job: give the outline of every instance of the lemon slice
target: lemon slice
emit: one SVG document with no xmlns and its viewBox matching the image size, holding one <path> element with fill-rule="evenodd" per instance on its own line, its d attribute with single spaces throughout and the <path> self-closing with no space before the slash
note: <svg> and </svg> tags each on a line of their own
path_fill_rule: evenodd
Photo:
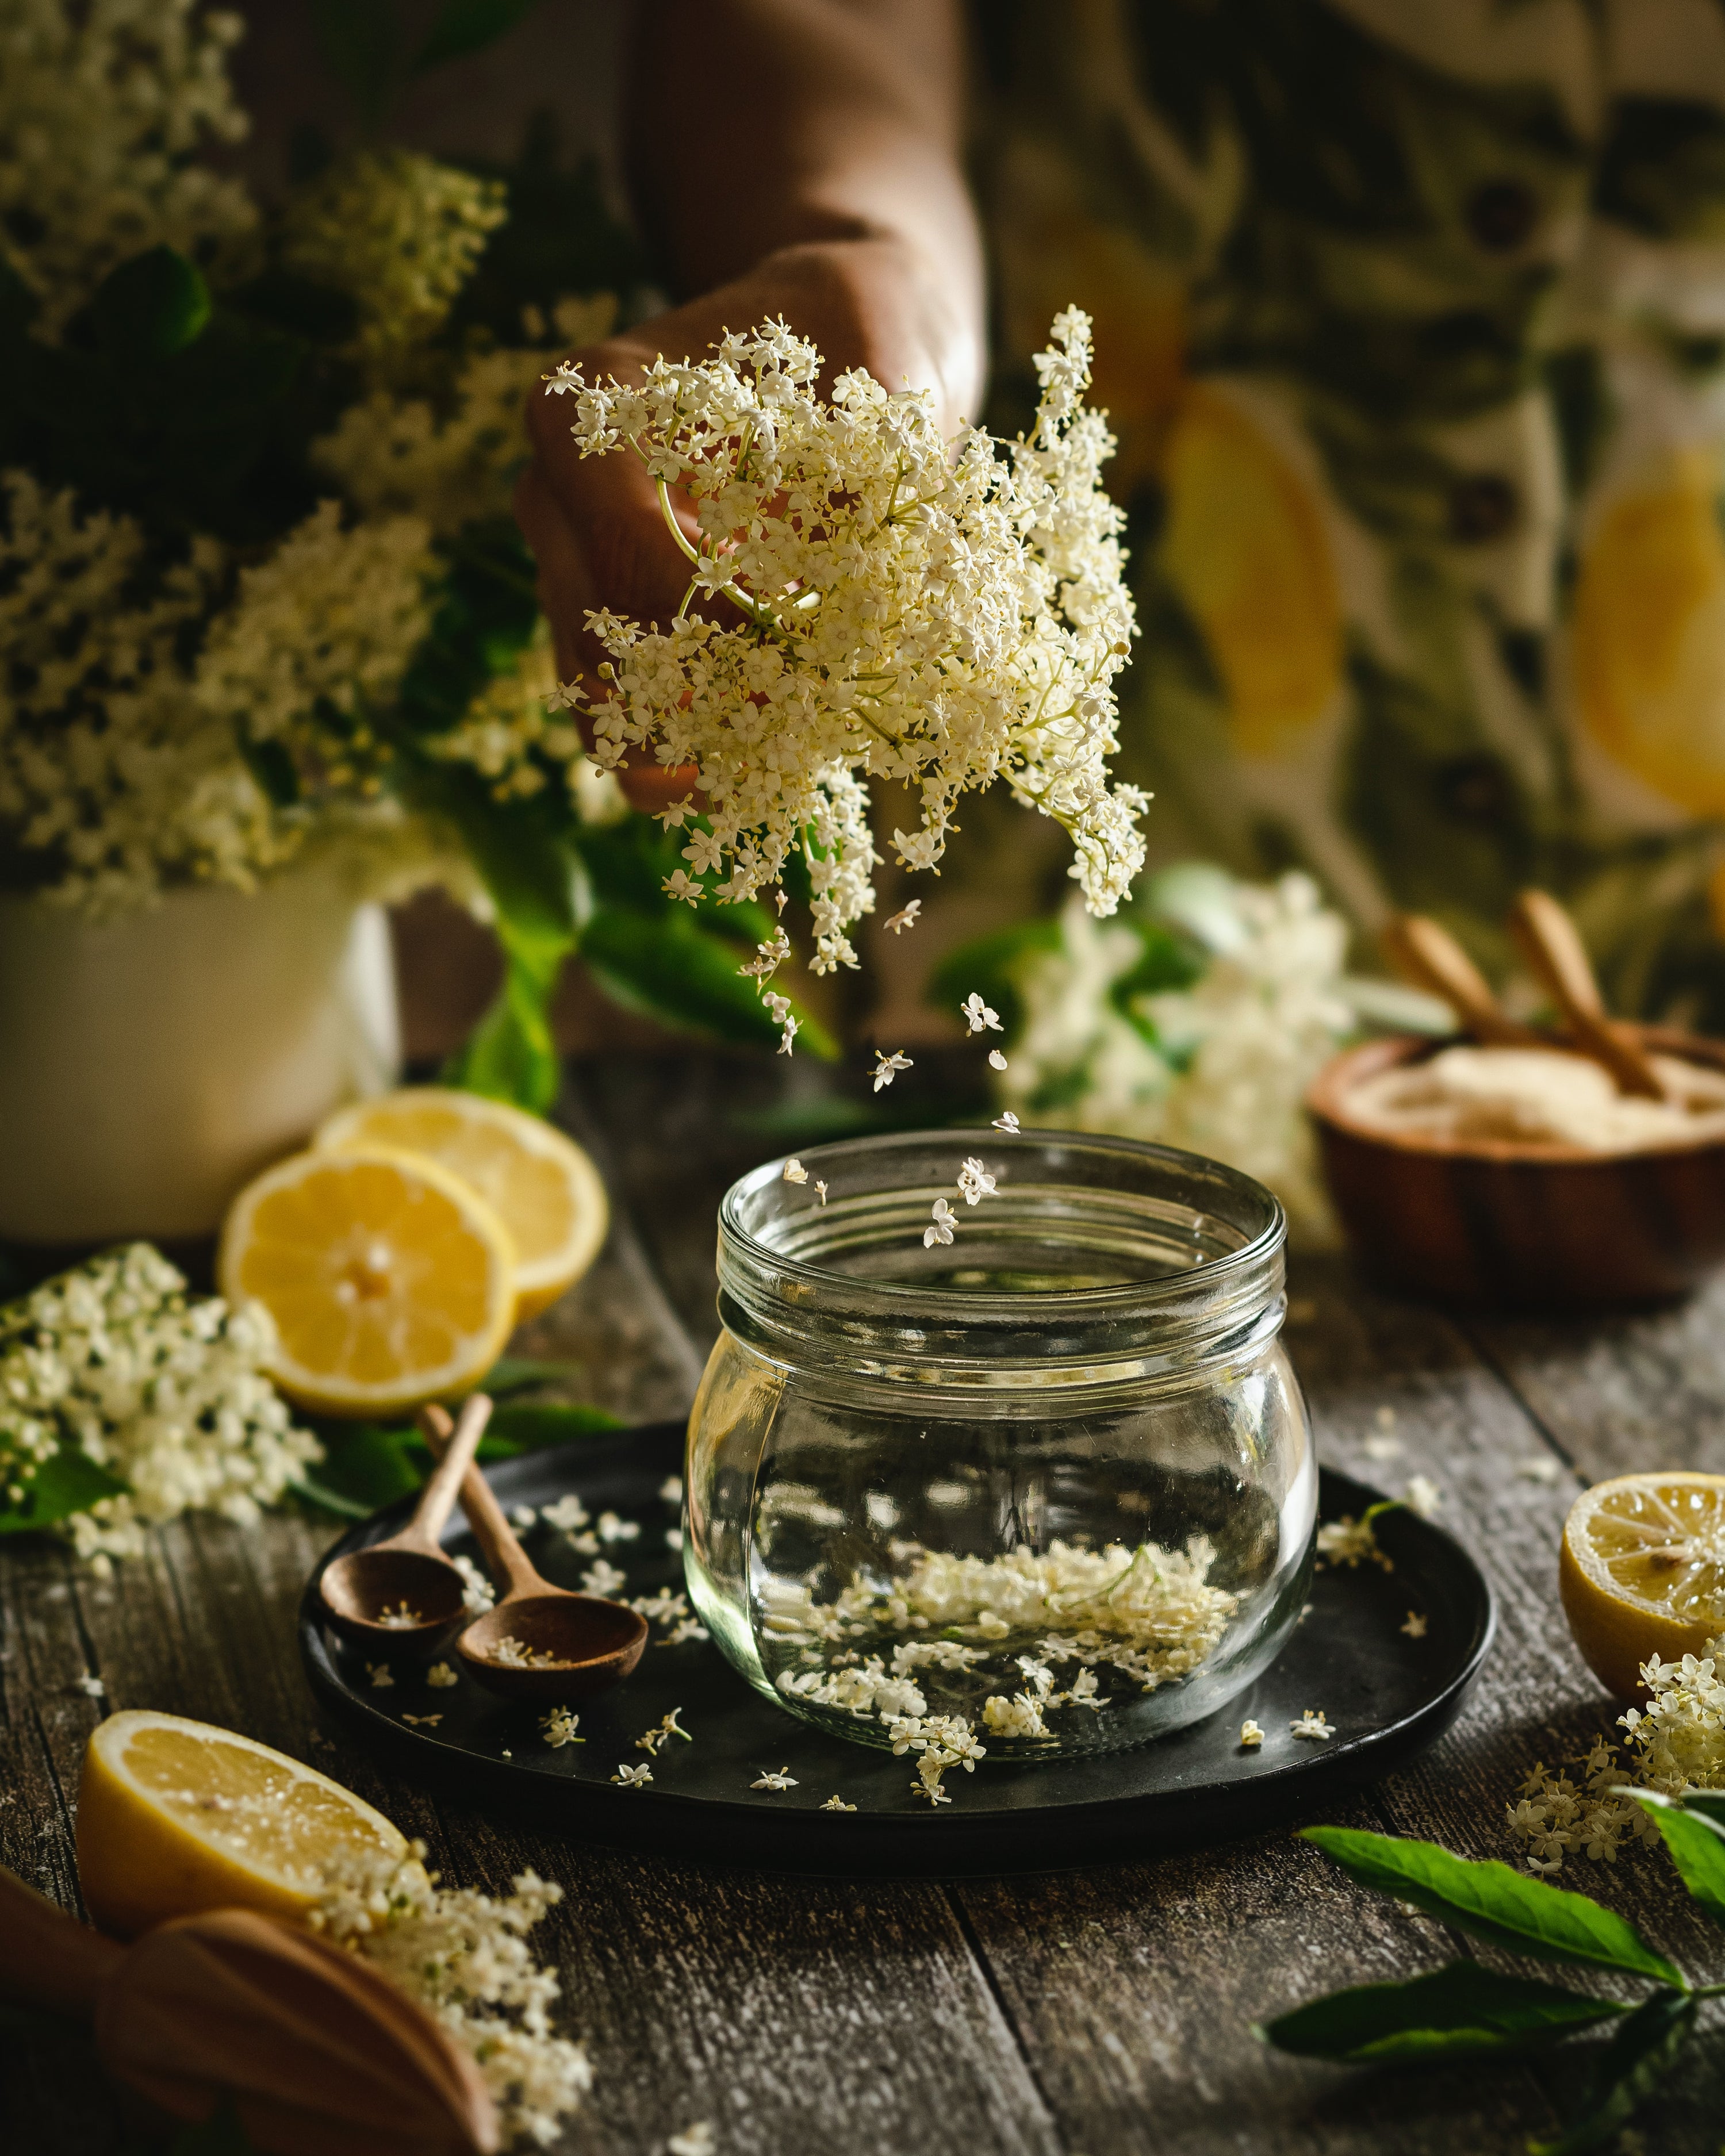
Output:
<svg viewBox="0 0 1725 2156">
<path fill-rule="evenodd" d="M 105 1719 L 92 1733 L 84 1757 L 76 1830 L 79 1872 L 85 1900 L 100 1928 L 128 1938 L 176 1916 L 235 1905 L 291 1919 L 302 1918 L 325 1891 L 327 1867 L 346 1858 L 404 1859 L 408 1844 L 393 1824 L 352 1792 L 306 1765 L 237 1733 L 163 1712 L 125 1710 Z"/>
<path fill-rule="evenodd" d="M 218 1260 L 219 1284 L 230 1301 L 259 1301 L 274 1317 L 279 1343 L 266 1368 L 285 1393 L 307 1408 L 336 1415 L 362 1416 L 393 1412 L 472 1387 L 497 1358 L 511 1326 L 515 1300 L 514 1257 L 507 1232 L 491 1209 L 468 1185 L 427 1158 L 376 1148 L 295 1155 L 262 1173 L 234 1199 L 224 1224 Z"/>
<path fill-rule="evenodd" d="M 1615 1695 L 1626 1698 L 1640 1691 L 1639 1667 L 1656 1655 L 1663 1661 L 1679 1661 L 1685 1654 L 1702 1655 L 1709 1640 L 1725 1631 L 1725 1476 L 1671 1470 L 1623 1476 L 1597 1485 L 1578 1497 L 1566 1520 L 1560 1561 L 1560 1590 L 1572 1633 L 1585 1660 Z"/>
<path fill-rule="evenodd" d="M 518 1324 L 557 1300 L 592 1264 L 608 1230 L 608 1207 L 603 1182 L 586 1152 L 542 1119 L 504 1104 L 462 1090 L 423 1087 L 399 1091 L 340 1110 L 322 1125 L 312 1142 L 321 1151 L 382 1145 L 430 1158 L 477 1191 L 507 1227 L 516 1254 Z"/>
</svg>

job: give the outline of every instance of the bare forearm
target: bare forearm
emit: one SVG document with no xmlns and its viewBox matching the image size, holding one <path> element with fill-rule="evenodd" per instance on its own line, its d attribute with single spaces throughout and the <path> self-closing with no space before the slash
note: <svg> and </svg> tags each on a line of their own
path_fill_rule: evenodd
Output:
<svg viewBox="0 0 1725 2156">
<path fill-rule="evenodd" d="M 700 295 L 741 281 L 774 257 L 795 265 L 805 249 L 819 249 L 822 264 L 851 264 L 868 297 L 891 284 L 905 320 L 901 336 L 876 314 L 871 349 L 842 354 L 843 362 L 870 364 L 896 387 L 899 343 L 918 378 L 915 346 L 932 353 L 948 416 L 974 414 L 983 352 L 981 250 L 962 166 L 965 66 L 960 16 L 953 0 L 665 0 L 640 14 L 629 90 L 629 156 L 635 201 L 681 294 Z"/>
</svg>

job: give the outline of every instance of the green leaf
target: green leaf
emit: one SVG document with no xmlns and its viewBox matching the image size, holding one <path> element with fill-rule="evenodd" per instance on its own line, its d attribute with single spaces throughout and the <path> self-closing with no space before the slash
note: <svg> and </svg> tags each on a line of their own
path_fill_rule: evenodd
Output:
<svg viewBox="0 0 1725 2156">
<path fill-rule="evenodd" d="M 506 1356 L 500 1357 L 485 1375 L 480 1388 L 495 1400 L 501 1400 L 516 1393 L 539 1386 L 566 1383 L 583 1373 L 583 1366 L 578 1363 Z"/>
<path fill-rule="evenodd" d="M 125 1481 L 94 1461 L 76 1445 L 68 1444 L 40 1466 L 34 1479 L 23 1486 L 28 1493 L 19 1503 L 0 1507 L 0 1535 L 39 1531 L 87 1508 L 102 1498 L 122 1493 L 128 1487 Z"/>
<path fill-rule="evenodd" d="M 1725 1834 L 1725 1794 L 1691 1789 L 1686 1792 L 1681 1800 L 1683 1810 L 1702 1817 L 1720 1831 Z"/>
<path fill-rule="evenodd" d="M 629 909 L 602 907 L 586 927 L 582 954 L 603 986 L 619 1003 L 675 1028 L 741 1045 L 777 1049 L 780 1029 L 738 968 L 752 957 L 752 951 L 705 929 L 683 906 L 660 916 Z M 838 1046 L 826 1029 L 793 1001 L 793 1009 L 801 1022 L 796 1045 L 824 1061 L 836 1059 Z"/>
<path fill-rule="evenodd" d="M 202 274 L 187 259 L 164 244 L 118 265 L 104 280 L 90 301 L 91 315 L 104 344 L 110 352 L 133 364 L 140 358 L 165 359 L 186 349 L 201 336 L 210 321 L 212 298 Z"/>
<path fill-rule="evenodd" d="M 1583 2118 L 1555 2141 L 1529 2144 L 1531 2156 L 1572 2156 L 1597 2147 L 1617 2133 L 1668 2072 L 1692 2030 L 1698 2003 L 1692 1995 L 1662 1989 L 1645 2001 L 1622 2023 L 1599 2059 Z"/>
<path fill-rule="evenodd" d="M 362 1516 L 418 1492 L 424 1481 L 424 1464 L 428 1456 L 412 1426 L 393 1428 L 372 1423 L 343 1423 L 326 1419 L 317 1424 L 326 1453 L 315 1479 L 305 1478 L 315 1502 L 338 1501 L 328 1508 L 347 1513 L 357 1505 Z"/>
<path fill-rule="evenodd" d="M 1645 1943 L 1627 1921 L 1584 1896 L 1515 1871 L 1502 1862 L 1466 1861 L 1430 1842 L 1333 1827 L 1314 1827 L 1301 1831 L 1362 1883 L 1378 1892 L 1409 1902 L 1477 1938 L 1542 1958 L 1614 1968 L 1684 1989 L 1681 1974 Z"/>
<path fill-rule="evenodd" d="M 1716 1921 L 1725 1924 L 1725 1835 L 1707 1819 L 1645 1794 L 1640 1799 L 1644 1809 L 1651 1813 L 1687 1890 Z"/>
<path fill-rule="evenodd" d="M 561 1087 L 562 1070 L 549 1017 L 550 993 L 539 973 L 506 959 L 505 982 L 498 997 L 463 1047 L 446 1062 L 442 1075 L 444 1082 L 510 1103 L 542 1116 L 554 1106 Z"/>
<path fill-rule="evenodd" d="M 427 37 L 411 62 L 409 72 L 415 75 L 486 48 L 518 26 L 537 5 L 537 0 L 445 0 Z"/>
<path fill-rule="evenodd" d="M 611 1432 L 626 1426 L 618 1417 L 593 1406 L 560 1403 L 515 1403 L 499 1406 L 487 1426 L 485 1445 L 496 1445 L 498 1456 L 547 1447 L 579 1438 Z"/>
<path fill-rule="evenodd" d="M 1574 2030 L 1629 2012 L 1627 2005 L 1585 1997 L 1564 1988 L 1501 1975 L 1471 1961 L 1461 1960 L 1416 1979 L 1343 1989 L 1281 2016 L 1256 2030 L 1263 2040 L 1289 2053 L 1353 2063 L 1433 2061 L 1462 2054 L 1512 2051 L 1555 2041 Z"/>
</svg>

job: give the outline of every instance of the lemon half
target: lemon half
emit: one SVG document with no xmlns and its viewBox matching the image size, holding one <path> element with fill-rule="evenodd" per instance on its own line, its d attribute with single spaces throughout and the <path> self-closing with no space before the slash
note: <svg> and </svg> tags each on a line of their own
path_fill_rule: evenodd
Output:
<svg viewBox="0 0 1725 2156">
<path fill-rule="evenodd" d="M 1708 1640 L 1725 1630 L 1725 1476 L 1669 1469 L 1625 1476 L 1597 1485 L 1578 1497 L 1566 1520 L 1560 1561 L 1560 1588 L 1572 1634 L 1589 1666 L 1616 1697 L 1629 1697 L 1640 1691 L 1639 1667 L 1656 1655 L 1663 1661 L 1679 1661 L 1686 1653 L 1702 1655 Z"/>
<path fill-rule="evenodd" d="M 603 1182 L 589 1156 L 564 1134 L 536 1116 L 481 1096 L 452 1088 L 406 1088 L 336 1111 L 317 1132 L 313 1146 L 326 1152 L 382 1146 L 429 1158 L 475 1189 L 505 1224 L 516 1258 L 517 1324 L 555 1301 L 591 1265 L 608 1231 L 608 1206 Z"/>
<path fill-rule="evenodd" d="M 301 1919 L 322 1896 L 328 1866 L 353 1854 L 400 1860 L 408 1855 L 408 1842 L 391 1822 L 347 1789 L 300 1762 L 237 1733 L 166 1713 L 134 1709 L 110 1715 L 91 1734 L 83 1764 L 76 1830 L 77 1857 L 83 1896 L 98 1926 L 112 1933 L 130 1938 L 172 1917 L 216 1907 L 242 1907 L 290 1919 Z"/>
<path fill-rule="evenodd" d="M 506 1230 L 490 1208 L 468 1184 L 425 1157 L 374 1148 L 294 1155 L 259 1175 L 235 1199 L 224 1224 L 218 1265 L 221 1289 L 231 1301 L 257 1300 L 271 1312 L 279 1340 L 268 1371 L 285 1394 L 305 1408 L 336 1415 L 365 1416 L 393 1412 L 471 1388 L 497 1358 L 511 1327 L 515 1305 L 515 1255 Z"/>
</svg>

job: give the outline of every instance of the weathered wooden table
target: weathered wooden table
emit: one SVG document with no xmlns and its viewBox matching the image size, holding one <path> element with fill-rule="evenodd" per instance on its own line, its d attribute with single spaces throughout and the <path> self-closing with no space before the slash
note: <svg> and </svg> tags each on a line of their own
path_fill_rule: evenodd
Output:
<svg viewBox="0 0 1725 2156">
<path fill-rule="evenodd" d="M 160 1533 L 149 1557 L 96 1584 L 53 1546 L 10 1548 L 0 1558 L 0 1860 L 75 1908 L 73 1825 L 80 1752 L 99 1713 L 76 1680 L 100 1673 L 112 1705 L 152 1706 L 243 1728 L 346 1779 L 426 1842 L 452 1881 L 494 1888 L 529 1863 L 567 1891 L 538 1937 L 562 1966 L 567 2020 L 594 2060 L 595 2092 L 560 2148 L 647 2156 L 698 2119 L 711 2122 L 721 2156 L 1111 2155 L 1121 2151 L 1512 2152 L 1557 2124 L 1579 2083 L 1574 2048 L 1540 2066 L 1381 2079 L 1296 2063 L 1260 2048 L 1250 2025 L 1327 1987 L 1415 1974 L 1457 1950 L 1441 1927 L 1363 1893 L 1288 1832 L 1133 1863 L 952 1885 L 798 1878 L 685 1866 L 509 1830 L 397 1783 L 318 1725 L 295 1652 L 294 1606 L 329 1524 L 285 1512 L 252 1532 L 201 1519 Z M 1481 1686 L 1452 1733 L 1413 1768 L 1363 1793 L 1338 1815 L 1345 1822 L 1431 1837 L 1468 1855 L 1513 1857 L 1503 1807 L 1529 1763 L 1575 1753 L 1614 1712 L 1573 1650 L 1556 1600 L 1557 1538 L 1574 1489 L 1610 1472 L 1671 1462 L 1725 1471 L 1725 1284 L 1679 1311 L 1583 1325 L 1465 1321 L 1382 1296 L 1339 1259 L 1293 1266 L 1289 1337 L 1326 1460 L 1384 1486 L 1424 1471 L 1444 1489 L 1443 1520 L 1477 1552 L 1500 1597 L 1501 1630 Z M 615 1061 L 581 1073 L 574 1123 L 600 1154 L 620 1202 L 613 1240 L 593 1275 L 534 1328 L 537 1348 L 583 1360 L 590 1398 L 636 1419 L 684 1409 L 712 1333 L 711 1216 L 730 1176 L 778 1145 L 726 1117 L 762 1080 L 691 1056 Z M 105 2156 L 131 2145 L 84 2041 L 73 2036 L 1 2051 L 0 2147 L 27 2156 Z M 1611 1871 L 1576 1859 L 1573 1882 L 1622 1907 L 1692 1970 L 1725 1978 L 1725 1939 L 1675 1892 L 1663 1855 L 1634 1852 Z M 1701 2042 L 1647 2123 L 1649 2144 L 1674 2156 L 1719 2147 L 1714 2034 Z M 1389 1425 L 1406 1450 L 1389 1463 L 1364 1448 Z M 1554 1483 L 1527 1470 L 1556 1460 Z"/>
</svg>

